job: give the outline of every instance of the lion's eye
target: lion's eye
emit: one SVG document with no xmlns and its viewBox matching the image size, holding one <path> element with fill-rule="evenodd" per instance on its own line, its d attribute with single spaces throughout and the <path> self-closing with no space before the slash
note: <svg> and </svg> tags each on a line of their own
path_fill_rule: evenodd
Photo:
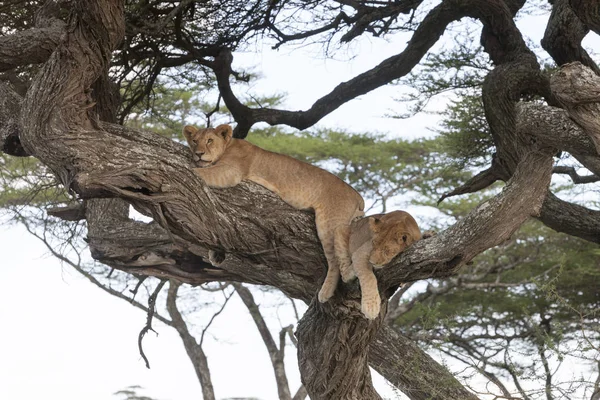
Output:
<svg viewBox="0 0 600 400">
<path fill-rule="evenodd" d="M 197 143 L 197 142 L 194 138 L 192 141 L 192 144 L 196 145 Z"/>
<path fill-rule="evenodd" d="M 213 139 L 208 139 L 207 144 L 211 144 L 213 141 Z"/>
</svg>

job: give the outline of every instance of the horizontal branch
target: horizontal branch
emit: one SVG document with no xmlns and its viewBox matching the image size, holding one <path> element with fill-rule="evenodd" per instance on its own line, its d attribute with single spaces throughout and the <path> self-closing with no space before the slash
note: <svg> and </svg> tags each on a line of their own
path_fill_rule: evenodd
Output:
<svg viewBox="0 0 600 400">
<path fill-rule="evenodd" d="M 599 181 L 600 179 L 597 175 L 589 175 L 581 176 L 577 173 L 573 167 L 561 166 L 555 166 L 553 169 L 553 173 L 570 175 L 569 176 L 575 184 L 580 184 L 591 183 Z"/>
<path fill-rule="evenodd" d="M 455 196 L 469 193 L 473 193 L 485 189 L 500 179 L 503 174 L 500 166 L 494 160 L 493 158 L 491 167 L 477 174 L 459 187 L 441 196 L 437 203 L 439 205 L 444 199 Z"/>
<path fill-rule="evenodd" d="M 57 46 L 64 31 L 64 25 L 60 20 L 55 20 L 56 22 L 52 26 L 44 28 L 34 28 L 27 30 L 17 32 L 11 35 L 4 36 L 0 36 L 0 72 L 7 71 L 19 66 L 37 64 L 47 61 L 50 56 Z"/>
</svg>

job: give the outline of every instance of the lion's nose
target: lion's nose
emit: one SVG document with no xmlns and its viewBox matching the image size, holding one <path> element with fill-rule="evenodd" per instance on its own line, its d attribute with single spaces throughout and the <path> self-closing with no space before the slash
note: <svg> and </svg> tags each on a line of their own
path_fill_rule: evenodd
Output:
<svg viewBox="0 0 600 400">
<path fill-rule="evenodd" d="M 200 162 L 202 155 L 205 153 L 203 152 L 198 152 L 194 153 L 193 157 L 194 161 L 198 162 L 199 160 Z"/>
</svg>

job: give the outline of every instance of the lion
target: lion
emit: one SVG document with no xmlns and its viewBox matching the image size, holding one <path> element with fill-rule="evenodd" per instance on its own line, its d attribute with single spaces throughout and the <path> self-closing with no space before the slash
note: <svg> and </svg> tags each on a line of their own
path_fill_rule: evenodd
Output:
<svg viewBox="0 0 600 400">
<path fill-rule="evenodd" d="M 394 211 L 389 213 L 369 216 L 358 220 L 352 223 L 349 244 L 351 254 L 352 270 L 341 275 L 345 283 L 357 276 L 361 290 L 361 311 L 367 319 L 374 319 L 379 315 L 381 302 L 376 278 L 372 270 L 382 268 L 414 242 L 421 239 L 421 232 L 414 218 L 408 213 L 404 211 Z"/>
<path fill-rule="evenodd" d="M 348 274 L 351 269 L 351 258 L 349 248 L 350 225 L 353 220 L 364 215 L 364 201 L 361 195 L 350 186 L 334 175 L 322 169 L 285 155 L 268 151 L 256 146 L 245 140 L 233 138 L 231 125 L 223 124 L 213 128 L 199 129 L 190 125 L 183 127 L 183 133 L 192 151 L 194 160 L 201 168 L 192 169 L 211 187 L 224 188 L 235 186 L 245 179 L 255 182 L 276 193 L 287 203 L 298 209 L 314 209 L 318 236 L 321 242 L 328 265 L 328 271 L 318 295 L 319 302 L 324 302 L 331 298 L 339 281 L 340 273 Z"/>
</svg>

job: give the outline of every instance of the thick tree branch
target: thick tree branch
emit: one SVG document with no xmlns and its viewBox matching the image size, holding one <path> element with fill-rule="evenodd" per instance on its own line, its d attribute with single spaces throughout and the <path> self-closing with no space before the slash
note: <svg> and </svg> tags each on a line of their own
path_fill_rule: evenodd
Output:
<svg viewBox="0 0 600 400">
<path fill-rule="evenodd" d="M 572 9 L 581 21 L 591 30 L 600 36 L 600 3 L 595 0 L 569 0 Z"/>
<path fill-rule="evenodd" d="M 562 200 L 550 193 L 549 193 L 544 202 L 539 218 L 543 223 L 554 230 L 582 238 L 595 243 L 600 243 L 600 211 L 589 209 L 585 207 Z"/>
<path fill-rule="evenodd" d="M 64 23 L 58 20 L 54 20 L 55 22 L 51 26 L 42 28 L 34 28 L 24 31 L 18 32 L 12 35 L 0 36 L 0 72 L 7 71 L 19 66 L 25 65 L 38 64 L 47 61 L 51 54 L 57 46 L 64 31 Z"/>
<path fill-rule="evenodd" d="M 378 274 L 379 287 L 386 290 L 403 282 L 408 282 L 419 279 L 452 275 L 462 265 L 486 249 L 497 245 L 508 239 L 528 217 L 539 215 L 550 182 L 552 163 L 551 149 L 526 154 L 514 174 L 500 194 L 481 204 L 453 226 L 433 237 L 416 243 L 398 257 Z"/>
<path fill-rule="evenodd" d="M 569 0 L 555 0 L 553 6 L 551 15 L 543 38 L 541 42 L 542 46 L 552 57 L 558 66 L 575 61 L 579 61 L 600 75 L 600 70 L 597 65 L 582 46 L 581 42 L 590 30 L 581 22 L 569 4 Z"/>
<path fill-rule="evenodd" d="M 596 75 L 593 71 L 585 67 L 580 62 L 574 62 L 561 67 L 559 71 L 552 76 L 551 81 L 551 88 L 561 104 L 568 113 L 570 118 L 574 120 L 594 142 L 596 150 L 596 155 L 600 156 L 600 76 Z"/>
</svg>

